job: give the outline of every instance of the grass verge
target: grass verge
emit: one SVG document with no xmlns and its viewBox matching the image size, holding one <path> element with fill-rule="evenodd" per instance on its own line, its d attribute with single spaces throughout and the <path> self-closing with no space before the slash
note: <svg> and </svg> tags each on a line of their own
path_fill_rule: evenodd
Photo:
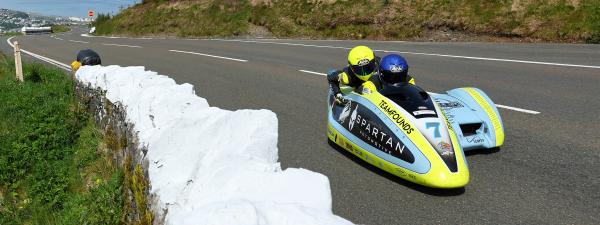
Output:
<svg viewBox="0 0 600 225">
<path fill-rule="evenodd" d="M 51 28 L 52 28 L 52 32 L 54 33 L 58 33 L 71 31 L 71 28 L 67 26 L 63 25 L 52 25 Z"/>
<path fill-rule="evenodd" d="M 28 64 L 24 65 L 25 82 L 21 83 L 14 80 L 14 64 L 11 59 L 0 54 L 0 120 L 0 224 L 117 224 L 123 222 L 124 195 L 123 186 L 125 174 L 123 170 L 113 163 L 111 155 L 104 141 L 105 137 L 86 112 L 86 107 L 81 105 L 74 94 L 73 82 L 63 71 L 38 64 Z"/>
<path fill-rule="evenodd" d="M 8 32 L 0 34 L 2 36 L 20 36 L 24 35 L 20 32 Z"/>
</svg>

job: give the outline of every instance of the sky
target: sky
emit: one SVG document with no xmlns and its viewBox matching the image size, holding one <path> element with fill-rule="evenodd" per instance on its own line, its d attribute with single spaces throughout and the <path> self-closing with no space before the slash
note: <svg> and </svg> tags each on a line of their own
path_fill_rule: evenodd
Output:
<svg viewBox="0 0 600 225">
<path fill-rule="evenodd" d="M 52 16 L 64 16 L 87 17 L 88 10 L 93 10 L 97 13 L 109 13 L 114 14 L 118 12 L 121 7 L 126 7 L 142 1 L 140 0 L 0 0 L 0 8 L 4 8 L 14 10 L 26 12 L 35 13 Z"/>
</svg>

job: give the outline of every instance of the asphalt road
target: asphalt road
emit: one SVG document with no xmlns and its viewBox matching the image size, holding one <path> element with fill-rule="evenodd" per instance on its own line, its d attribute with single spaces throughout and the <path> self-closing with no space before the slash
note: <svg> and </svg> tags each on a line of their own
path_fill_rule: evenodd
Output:
<svg viewBox="0 0 600 225">
<path fill-rule="evenodd" d="M 325 174 L 331 181 L 334 213 L 360 224 L 600 224 L 600 45 L 466 43 L 388 42 L 364 41 L 244 40 L 130 39 L 126 38 L 84 37 L 75 32 L 66 34 L 16 37 L 23 49 L 69 64 L 80 49 L 90 48 L 99 52 L 105 65 L 142 65 L 161 74 L 169 75 L 178 82 L 194 84 L 197 95 L 207 98 L 211 105 L 232 110 L 244 108 L 256 109 L 265 108 L 275 112 L 279 120 L 279 154 L 283 167 L 302 167 Z M 348 48 L 362 43 L 378 50 L 376 54 L 383 55 L 393 51 L 404 52 L 418 85 L 432 92 L 441 92 L 457 87 L 472 86 L 481 88 L 498 104 L 539 112 L 535 114 L 501 108 L 500 112 L 506 129 L 506 144 L 498 151 L 478 151 L 467 156 L 471 173 L 471 182 L 465 189 L 438 190 L 421 187 L 386 174 L 327 144 L 326 137 L 326 95 L 328 87 L 324 76 L 298 70 L 324 73 L 330 68 L 343 68 Z M 10 51 L 5 37 L 0 44 L 2 51 Z M 202 55 L 175 51 L 196 52 Z"/>
</svg>

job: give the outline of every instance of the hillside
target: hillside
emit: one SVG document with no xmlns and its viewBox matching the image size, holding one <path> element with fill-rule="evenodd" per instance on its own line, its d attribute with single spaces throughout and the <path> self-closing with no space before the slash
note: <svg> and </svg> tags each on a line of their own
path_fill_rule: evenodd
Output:
<svg viewBox="0 0 600 225">
<path fill-rule="evenodd" d="M 508 0 L 498 1 L 464 0 L 449 1 L 445 0 L 350 0 L 346 1 L 326 0 L 299 1 L 283 0 L 145 0 L 113 17 L 104 15 L 98 18 L 96 25 L 98 34 L 125 35 L 211 36 L 261 36 L 317 38 L 362 39 L 390 40 L 395 39 L 422 39 L 449 40 L 476 37 L 488 37 L 488 40 L 501 39 L 514 39 L 530 41 L 577 42 L 600 43 L 600 0 Z"/>
</svg>

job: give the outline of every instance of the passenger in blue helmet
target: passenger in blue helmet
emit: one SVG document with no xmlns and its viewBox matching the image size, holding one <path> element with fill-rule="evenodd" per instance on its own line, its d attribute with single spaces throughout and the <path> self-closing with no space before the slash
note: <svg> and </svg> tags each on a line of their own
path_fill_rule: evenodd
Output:
<svg viewBox="0 0 600 225">
<path fill-rule="evenodd" d="M 409 66 L 405 58 L 399 55 L 395 54 L 391 54 L 386 56 L 381 59 L 381 63 L 379 64 L 380 78 L 382 82 L 392 85 L 395 85 L 403 83 L 409 83 L 415 85 L 415 80 L 408 73 Z"/>
</svg>

